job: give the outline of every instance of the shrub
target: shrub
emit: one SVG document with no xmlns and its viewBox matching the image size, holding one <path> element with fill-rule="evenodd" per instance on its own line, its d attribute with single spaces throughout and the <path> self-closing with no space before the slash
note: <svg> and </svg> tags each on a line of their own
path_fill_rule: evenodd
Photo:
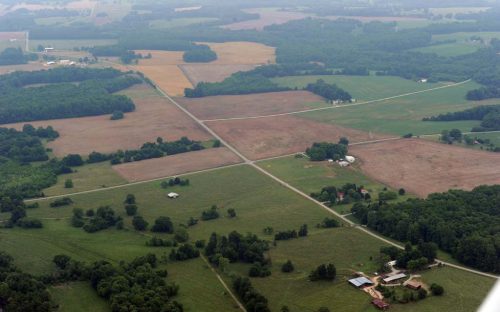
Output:
<svg viewBox="0 0 500 312">
<path fill-rule="evenodd" d="M 111 116 L 110 119 L 111 120 L 116 120 L 123 119 L 124 117 L 124 113 L 121 111 L 114 111 Z"/>
<path fill-rule="evenodd" d="M 438 296 L 439 296 L 443 295 L 444 291 L 444 288 L 442 286 L 435 283 L 433 283 L 432 285 L 431 283 L 430 289 L 433 295 Z"/>
<path fill-rule="evenodd" d="M 171 220 L 169 217 L 161 216 L 155 220 L 155 222 L 152 228 L 151 229 L 152 232 L 173 233 L 174 232 L 174 228 Z"/>
<path fill-rule="evenodd" d="M 214 205 L 208 210 L 206 210 L 202 212 L 201 219 L 205 221 L 219 218 L 219 214 L 217 210 L 217 206 L 215 205 Z"/>
<path fill-rule="evenodd" d="M 314 270 L 310 273 L 309 277 L 311 281 L 326 280 L 327 280 L 331 281 L 335 279 L 336 275 L 336 269 L 334 265 L 334 264 L 329 263 L 331 264 L 322 264 L 320 265 Z"/>
<path fill-rule="evenodd" d="M 71 179 L 67 179 L 66 178 L 64 187 L 67 188 L 73 188 L 73 181 Z"/>
<path fill-rule="evenodd" d="M 128 216 L 132 216 L 136 215 L 137 211 L 137 205 L 133 204 L 126 204 L 125 207 L 126 213 Z"/>
<path fill-rule="evenodd" d="M 50 203 L 50 207 L 57 207 L 66 206 L 71 204 L 74 202 L 68 197 L 62 197 L 64 198 L 57 199 L 54 201 Z"/>
<path fill-rule="evenodd" d="M 289 273 L 294 271 L 294 266 L 290 260 L 286 260 L 288 261 L 284 263 L 281 268 L 281 271 L 285 273 Z"/>
<path fill-rule="evenodd" d="M 142 231 L 146 230 L 149 224 L 147 224 L 149 223 L 142 218 L 144 217 L 138 216 L 134 216 L 132 223 L 134 227 L 135 230 Z"/>
</svg>

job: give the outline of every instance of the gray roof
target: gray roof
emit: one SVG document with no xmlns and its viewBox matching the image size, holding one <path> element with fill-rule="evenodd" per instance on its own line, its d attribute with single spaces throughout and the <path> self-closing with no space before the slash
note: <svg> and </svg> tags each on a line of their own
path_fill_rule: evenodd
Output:
<svg viewBox="0 0 500 312">
<path fill-rule="evenodd" d="M 402 273 L 394 275 L 384 278 L 383 280 L 384 282 L 388 282 L 400 279 L 406 277 L 406 274 Z"/>
<path fill-rule="evenodd" d="M 372 285 L 373 283 L 372 281 L 365 277 L 357 277 L 359 278 L 354 278 L 349 280 L 349 284 L 350 283 L 355 286 L 358 287 L 362 286 L 366 284 Z"/>
</svg>

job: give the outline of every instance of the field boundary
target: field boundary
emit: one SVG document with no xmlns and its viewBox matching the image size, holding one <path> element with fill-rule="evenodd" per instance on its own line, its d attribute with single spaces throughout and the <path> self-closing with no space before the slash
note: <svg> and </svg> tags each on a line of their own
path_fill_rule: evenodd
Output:
<svg viewBox="0 0 500 312">
<path fill-rule="evenodd" d="M 355 103 L 317 108 L 277 114 L 263 115 L 257 116 L 239 117 L 225 118 L 213 119 L 199 120 L 202 122 L 215 122 L 220 121 L 239 120 L 254 119 L 276 117 L 282 116 L 299 114 L 318 111 L 343 108 L 370 104 L 384 101 L 413 95 L 423 93 L 429 92 L 437 90 L 449 88 L 461 85 L 467 83 L 471 81 L 471 79 L 467 79 L 467 80 L 460 82 L 448 85 L 433 88 L 402 94 L 379 99 Z"/>
</svg>

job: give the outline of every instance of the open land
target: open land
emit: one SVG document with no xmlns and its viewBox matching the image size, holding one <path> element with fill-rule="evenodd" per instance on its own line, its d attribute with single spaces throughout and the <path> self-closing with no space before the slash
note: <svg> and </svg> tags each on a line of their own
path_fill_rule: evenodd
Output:
<svg viewBox="0 0 500 312">
<path fill-rule="evenodd" d="M 275 63 L 275 48 L 258 43 L 240 41 L 242 42 L 231 42 L 217 43 L 203 42 L 207 45 L 216 53 L 218 58 L 209 64 L 243 65 L 255 65 Z"/>
<path fill-rule="evenodd" d="M 500 154 L 490 153 L 416 139 L 404 139 L 394 141 L 355 146 L 351 147 L 350 152 L 361 159 L 361 167 L 364 173 L 377 180 L 396 188 L 402 187 L 410 192 L 423 197 L 435 192 L 443 192 L 449 189 L 464 189 L 469 190 L 479 185 L 486 184 L 500 184 Z"/>
<path fill-rule="evenodd" d="M 254 119 L 234 120 L 205 122 L 206 124 L 225 140 L 235 147 L 247 157 L 254 160 L 259 159 L 289 154 L 296 152 L 302 152 L 314 142 L 324 141 L 333 142 L 337 141 L 342 137 L 348 137 L 351 142 L 355 142 L 378 139 L 386 137 L 385 135 L 374 134 L 331 124 L 318 122 L 290 115 L 273 117 Z"/>
<path fill-rule="evenodd" d="M 306 91 L 289 91 L 285 92 L 276 92 L 245 95 L 235 95 L 213 96 L 201 98 L 178 98 L 177 101 L 186 108 L 198 118 L 204 120 L 224 118 L 257 116 L 274 114 L 290 112 L 312 108 L 325 107 L 327 106 L 323 98 Z"/>
<path fill-rule="evenodd" d="M 241 71 L 248 71 L 254 69 L 257 65 L 244 65 L 218 64 L 214 64 L 210 63 L 206 64 L 198 63 L 193 63 L 189 64 L 178 65 L 181 69 L 188 78 L 193 85 L 196 85 L 201 82 L 220 82 L 230 76 L 234 73 Z"/>
<path fill-rule="evenodd" d="M 304 113 L 299 116 L 351 128 L 382 133 L 388 133 L 396 135 L 403 135 L 412 132 L 414 135 L 439 133 L 443 130 L 457 128 L 463 131 L 469 131 L 473 127 L 479 125 L 480 121 L 422 122 L 422 118 L 449 112 L 459 111 L 480 105 L 499 102 L 494 100 L 477 102 L 465 100 L 466 91 L 479 87 L 475 82 L 467 82 L 462 84 L 436 90 L 391 99 L 353 106 L 339 107 L 335 109 Z"/>
<path fill-rule="evenodd" d="M 0 74 L 6 74 L 11 73 L 17 71 L 34 71 L 48 68 L 43 64 L 39 62 L 31 62 L 27 64 L 13 65 L 0 66 Z"/>
<path fill-rule="evenodd" d="M 55 156 L 64 156 L 70 153 L 76 153 L 86 155 L 93 151 L 104 152 L 114 152 L 120 149 L 136 149 L 146 142 L 156 140 L 157 136 L 169 141 L 179 139 L 184 136 L 194 140 L 204 141 L 212 138 L 209 134 L 176 107 L 150 87 L 143 84 L 125 90 L 119 93 L 130 96 L 136 105 L 136 111 L 126 114 L 124 119 L 112 121 L 108 115 L 89 117 L 29 122 L 35 127 L 52 125 L 60 134 L 60 138 L 48 143 L 48 147 L 53 149 Z M 13 127 L 19 129 L 26 123 L 6 124 L 4 127 Z"/>
<path fill-rule="evenodd" d="M 249 30 L 247 29 L 263 30 L 264 27 L 275 24 L 283 24 L 293 20 L 303 19 L 312 15 L 300 12 L 284 11 L 279 9 L 273 8 L 255 8 L 253 9 L 248 9 L 243 11 L 253 14 L 259 14 L 259 19 L 250 20 L 224 25 L 222 27 L 227 29 L 234 30 Z"/>
<path fill-rule="evenodd" d="M 229 165 L 240 163 L 241 159 L 227 148 L 223 147 L 219 148 L 212 148 L 198 151 L 175 155 L 122 164 L 113 166 L 113 169 L 123 178 L 130 182 L 142 181 L 152 179 L 170 176 Z"/>
</svg>

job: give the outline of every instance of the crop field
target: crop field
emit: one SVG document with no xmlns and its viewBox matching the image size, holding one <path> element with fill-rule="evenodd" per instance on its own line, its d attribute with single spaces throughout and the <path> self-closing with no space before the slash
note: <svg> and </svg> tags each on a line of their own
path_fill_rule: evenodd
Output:
<svg viewBox="0 0 500 312">
<path fill-rule="evenodd" d="M 155 20 L 150 23 L 150 27 L 153 29 L 171 29 L 171 28 L 187 26 L 195 24 L 202 24 L 216 21 L 219 19 L 215 18 L 205 17 L 199 17 L 201 18 L 195 17 L 197 18 L 176 18 L 168 20 L 164 19 Z"/>
<path fill-rule="evenodd" d="M 214 64 L 210 63 L 206 64 L 198 63 L 193 63 L 189 64 L 178 65 L 193 85 L 196 85 L 200 82 L 220 82 L 234 73 L 241 71 L 248 71 L 254 69 L 256 65 L 237 65 Z"/>
<path fill-rule="evenodd" d="M 321 111 L 304 113 L 299 115 L 302 117 L 361 130 L 398 135 L 413 133 L 414 135 L 439 133 L 443 130 L 457 128 L 467 132 L 473 127 L 479 125 L 478 121 L 429 122 L 423 122 L 422 118 L 444 113 L 458 111 L 473 107 L 477 105 L 484 105 L 491 102 L 480 102 L 466 101 L 465 96 L 466 92 L 479 86 L 471 81 L 463 84 L 442 89 L 381 101 L 353 106 L 343 107 Z M 352 89 L 353 94 L 357 89 Z"/>
<path fill-rule="evenodd" d="M 423 18 L 408 16 L 324 16 L 326 17 L 321 17 L 323 18 L 332 20 L 343 19 L 352 19 L 360 21 L 364 23 L 375 22 L 373 21 L 386 22 L 384 23 L 391 22 L 420 22 L 428 20 L 424 18 Z"/>
<path fill-rule="evenodd" d="M 313 143 L 321 141 L 336 142 L 342 137 L 348 137 L 352 142 L 356 142 L 384 138 L 385 136 L 352 129 L 326 123 L 318 122 L 295 116 L 288 115 L 284 116 L 253 119 L 218 121 L 206 122 L 206 124 L 225 140 L 232 145 L 249 158 L 254 160 L 294 153 L 303 151 Z"/>
<path fill-rule="evenodd" d="M 6 74 L 11 73 L 15 71 L 34 71 L 48 68 L 42 63 L 38 62 L 31 62 L 27 64 L 14 65 L 10 65 L 0 66 L 0 74 Z"/>
<path fill-rule="evenodd" d="M 445 7 L 441 8 L 429 8 L 429 11 L 433 14 L 438 15 L 457 14 L 476 13 L 488 10 L 490 8 L 488 7 Z"/>
<path fill-rule="evenodd" d="M 125 114 L 125 119 L 112 121 L 108 115 L 89 117 L 40 121 L 29 123 L 37 127 L 51 125 L 60 133 L 60 137 L 53 141 L 48 143 L 48 147 L 53 149 L 55 156 L 64 156 L 71 153 L 86 155 L 93 151 L 104 152 L 114 152 L 120 149 L 134 149 L 149 141 L 154 141 L 157 137 L 161 137 L 165 140 L 177 140 L 184 136 L 194 140 L 204 141 L 212 139 L 210 135 L 180 110 L 150 87 L 143 85 L 134 86 L 119 93 L 130 96 L 136 105 L 136 111 Z M 24 123 L 8 124 L 4 127 L 22 128 Z"/>
<path fill-rule="evenodd" d="M 30 40 L 29 44 L 32 51 L 36 50 L 39 44 L 45 47 L 52 47 L 57 50 L 73 50 L 73 48 L 89 47 L 109 45 L 117 44 L 117 40 L 113 39 L 101 39 L 67 40 L 58 40 L 48 39 L 46 40 Z"/>
<path fill-rule="evenodd" d="M 130 182 L 140 181 L 182 174 L 229 165 L 240 163 L 241 159 L 227 148 L 221 147 L 219 148 L 212 148 L 194 152 L 169 156 L 122 164 L 113 166 L 113 169 L 123 178 Z"/>
<path fill-rule="evenodd" d="M 218 58 L 209 64 L 241 65 L 255 65 L 275 63 L 275 48 L 258 43 L 252 42 L 226 42 L 222 43 L 202 43 L 208 45 L 216 53 Z"/>
<path fill-rule="evenodd" d="M 374 100 L 402 94 L 428 89 L 439 86 L 439 84 L 425 83 L 421 83 L 397 77 L 389 76 L 351 76 L 332 75 L 328 76 L 294 76 L 275 78 L 272 80 L 282 86 L 293 88 L 304 88 L 307 84 L 316 82 L 319 78 L 328 83 L 335 84 L 350 93 L 357 101 L 363 101 Z"/>
<path fill-rule="evenodd" d="M 186 108 L 198 118 L 204 120 L 239 117 L 259 116 L 290 112 L 327 106 L 323 98 L 306 91 L 288 91 L 286 92 L 276 92 L 245 95 L 236 95 L 214 96 L 199 98 L 178 98 L 177 101 Z"/>
<path fill-rule="evenodd" d="M 350 152 L 361 159 L 361 168 L 364 173 L 376 180 L 396 188 L 402 187 L 414 194 L 424 197 L 431 193 L 447 191 L 449 189 L 471 189 L 482 184 L 500 184 L 500 154 L 491 153 L 431 142 L 426 140 L 410 139 L 402 139 L 397 141 L 384 142 L 350 147 Z"/>
<path fill-rule="evenodd" d="M 25 32 L 0 32 L 0 52 L 6 49 L 6 48 L 10 48 L 12 47 L 16 48 L 21 47 L 24 51 L 26 45 Z"/>
<path fill-rule="evenodd" d="M 275 8 L 260 8 L 256 9 L 248 9 L 243 11 L 253 14 L 259 14 L 259 19 L 250 20 L 224 25 L 222 27 L 227 29 L 234 30 L 249 30 L 247 29 L 263 30 L 264 27 L 275 24 L 283 24 L 293 20 L 297 20 L 306 18 L 312 15 L 300 12 L 285 11 Z"/>
<path fill-rule="evenodd" d="M 425 53 L 433 53 L 442 56 L 451 57 L 463 55 L 473 53 L 480 49 L 482 45 L 472 43 L 458 42 L 453 43 L 449 43 L 443 44 L 433 45 L 426 47 L 413 49 L 410 51 Z"/>
</svg>

